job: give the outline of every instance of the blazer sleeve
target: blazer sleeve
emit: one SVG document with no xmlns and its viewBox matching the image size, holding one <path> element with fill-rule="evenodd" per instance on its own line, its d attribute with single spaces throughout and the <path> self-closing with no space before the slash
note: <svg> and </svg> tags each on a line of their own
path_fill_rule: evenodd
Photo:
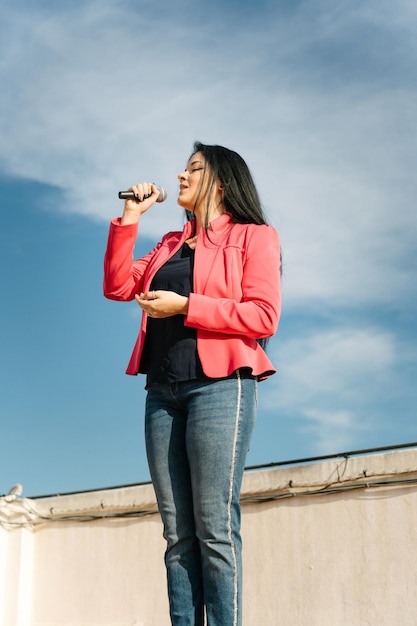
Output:
<svg viewBox="0 0 417 626">
<path fill-rule="evenodd" d="M 125 301 L 133 300 L 135 295 L 143 291 L 143 283 L 145 272 L 150 262 L 158 250 L 161 244 L 157 245 L 153 250 L 139 260 L 134 261 L 134 249 L 138 231 L 138 224 L 120 225 L 120 217 L 111 221 L 107 246 L 104 261 L 104 272 L 103 291 L 105 297 L 112 300 Z"/>
<path fill-rule="evenodd" d="M 210 289 L 210 295 L 194 293 L 190 293 L 188 313 L 185 319 L 185 325 L 208 331 L 220 333 L 242 335 L 252 338 L 265 338 L 273 335 L 277 331 L 281 308 L 281 295 L 280 272 L 281 258 L 279 236 L 276 230 L 269 225 L 253 226 L 247 239 L 242 257 L 242 297 L 240 301 L 227 297 L 216 297 L 215 287 Z"/>
</svg>

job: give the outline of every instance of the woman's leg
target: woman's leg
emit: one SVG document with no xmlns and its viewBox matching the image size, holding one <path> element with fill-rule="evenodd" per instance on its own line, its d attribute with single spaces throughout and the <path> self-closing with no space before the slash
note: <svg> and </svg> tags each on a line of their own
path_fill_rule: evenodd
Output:
<svg viewBox="0 0 417 626">
<path fill-rule="evenodd" d="M 166 561 L 172 625 L 178 626 L 199 626 L 203 624 L 203 602 L 206 607 L 208 626 L 241 626 L 241 601 L 242 573 L 239 496 L 244 467 L 255 420 L 257 404 L 257 382 L 251 378 L 242 378 L 238 375 L 227 379 L 181 383 L 151 388 L 148 393 L 146 412 L 146 440 L 149 465 L 161 515 L 164 523 L 164 535 L 167 541 Z"/>
<path fill-rule="evenodd" d="M 189 464 L 187 458 L 186 441 L 187 416 L 182 403 L 176 399 L 178 385 L 165 385 L 152 388 L 148 391 L 146 406 L 145 427 L 146 444 L 149 467 L 164 527 L 164 536 L 167 542 L 167 548 L 165 556 L 171 619 L 173 626 L 203 626 L 203 597 L 200 548 L 196 537 L 194 519 Z"/>
<path fill-rule="evenodd" d="M 257 380 L 237 377 L 218 380 L 210 384 L 203 384 L 188 392 L 188 416 L 186 432 L 187 456 L 190 468 L 196 534 L 200 544 L 203 571 L 204 601 L 209 626 L 241 626 L 242 620 L 241 604 L 242 580 L 242 563 L 240 525 L 240 491 L 244 468 L 256 417 L 257 403 Z"/>
</svg>

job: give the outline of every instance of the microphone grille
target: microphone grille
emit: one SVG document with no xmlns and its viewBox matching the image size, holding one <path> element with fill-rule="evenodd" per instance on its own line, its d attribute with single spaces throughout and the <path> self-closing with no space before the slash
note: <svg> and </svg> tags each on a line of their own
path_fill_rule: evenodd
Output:
<svg viewBox="0 0 417 626">
<path fill-rule="evenodd" d="M 157 199 L 157 202 L 161 202 L 165 201 L 167 197 L 167 193 L 165 189 L 161 187 L 158 187 L 159 191 L 159 195 Z"/>
</svg>

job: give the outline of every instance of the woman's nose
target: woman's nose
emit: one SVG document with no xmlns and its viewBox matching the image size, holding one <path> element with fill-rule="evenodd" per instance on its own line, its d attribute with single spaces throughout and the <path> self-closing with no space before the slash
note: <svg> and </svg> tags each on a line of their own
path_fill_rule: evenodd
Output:
<svg viewBox="0 0 417 626">
<path fill-rule="evenodd" d="M 187 174 L 186 170 L 185 170 L 179 174 L 178 175 L 178 180 L 180 181 L 185 179 L 186 178 L 186 174 Z"/>
</svg>

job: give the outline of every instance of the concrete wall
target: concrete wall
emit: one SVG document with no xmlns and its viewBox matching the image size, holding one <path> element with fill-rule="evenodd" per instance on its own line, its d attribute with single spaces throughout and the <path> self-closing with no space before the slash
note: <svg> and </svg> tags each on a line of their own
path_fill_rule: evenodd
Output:
<svg viewBox="0 0 417 626">
<path fill-rule="evenodd" d="M 414 561 L 417 551 L 417 450 L 412 449 L 376 455 L 360 456 L 336 461 L 245 473 L 242 495 L 242 526 L 244 545 L 244 626 L 417 626 L 417 575 Z M 0 626 L 169 626 L 163 559 L 164 543 L 151 484 L 33 500 L 17 499 L 12 503 L 0 502 Z"/>
</svg>

